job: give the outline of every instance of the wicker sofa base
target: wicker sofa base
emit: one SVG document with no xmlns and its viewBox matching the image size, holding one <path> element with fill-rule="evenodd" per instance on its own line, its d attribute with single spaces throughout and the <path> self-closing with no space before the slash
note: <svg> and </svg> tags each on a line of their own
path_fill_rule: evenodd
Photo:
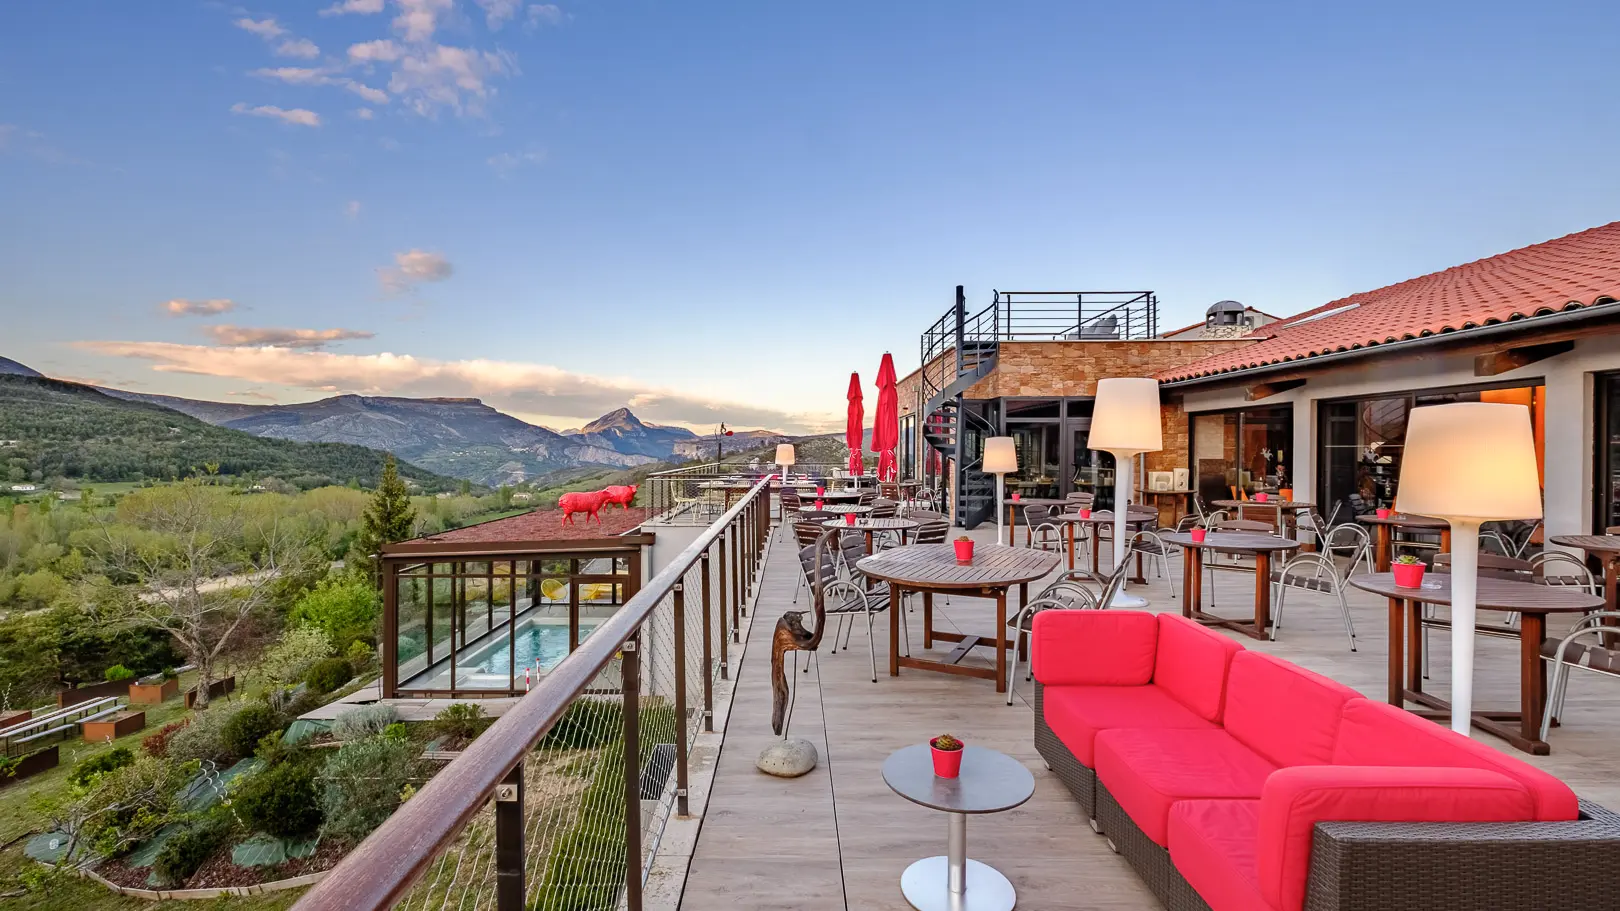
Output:
<svg viewBox="0 0 1620 911">
<path fill-rule="evenodd" d="M 1317 823 L 1314 832 L 1304 911 L 1615 911 L 1620 908 L 1620 813 L 1581 799 L 1581 819 L 1568 822 L 1482 823 Z M 1103 833 L 1169 911 L 1209 911 L 1209 907 L 1173 866 L 1168 851 L 1147 837 L 1090 770 L 1076 758 L 1044 722 L 1040 684 L 1035 685 L 1035 742 L 1039 752 Z"/>
</svg>

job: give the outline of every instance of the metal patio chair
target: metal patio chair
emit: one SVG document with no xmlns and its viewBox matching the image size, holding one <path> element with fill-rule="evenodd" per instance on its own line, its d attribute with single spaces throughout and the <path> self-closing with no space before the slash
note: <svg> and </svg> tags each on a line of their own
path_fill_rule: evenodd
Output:
<svg viewBox="0 0 1620 911">
<path fill-rule="evenodd" d="M 1269 638 L 1275 642 L 1281 626 L 1286 593 L 1291 588 L 1333 595 L 1337 600 L 1352 653 L 1358 650 L 1352 616 L 1345 595 L 1347 575 L 1341 575 L 1336 561 L 1327 554 L 1319 552 L 1303 552 L 1295 555 L 1272 572 L 1270 581 L 1276 588 L 1272 613 L 1273 623 Z"/>
<path fill-rule="evenodd" d="M 1540 740 L 1546 740 L 1554 720 L 1562 714 L 1567 689 L 1569 668 L 1573 667 L 1620 678 L 1620 650 L 1602 644 L 1617 632 L 1616 624 L 1620 624 L 1620 611 L 1595 611 L 1581 618 L 1565 636 L 1555 643 L 1550 640 L 1542 645 L 1542 657 L 1552 662 L 1552 677 L 1540 731 Z M 1596 636 L 1596 641 L 1583 645 L 1578 640 Z"/>
<path fill-rule="evenodd" d="M 1067 571 L 1048 585 L 1021 608 L 1007 623 L 1013 631 L 1013 656 L 1009 664 L 1007 686 L 1007 704 L 1012 705 L 1020 656 L 1031 647 L 1030 639 L 1035 614 L 1047 609 L 1104 609 L 1122 588 L 1129 573 L 1128 567 L 1131 551 L 1129 546 L 1117 567 L 1107 574 L 1094 574 L 1087 570 Z M 1096 592 L 1086 586 L 1087 581 L 1097 587 Z"/>
<path fill-rule="evenodd" d="M 836 653 L 839 634 L 848 620 L 844 649 L 848 651 L 847 638 L 854 628 L 853 616 L 864 614 L 867 621 L 872 680 L 877 683 L 877 671 L 873 622 L 875 616 L 890 608 L 887 587 L 867 588 L 865 576 L 857 572 L 852 578 L 843 576 L 842 560 L 837 556 L 843 545 L 833 547 L 828 539 L 838 536 L 840 529 L 827 529 L 818 544 L 800 549 L 801 570 L 807 584 L 824 599 L 825 612 L 829 620 L 838 619 L 833 634 L 833 647 L 828 653 Z M 902 632 L 905 636 L 905 653 L 909 655 L 909 634 L 902 623 Z"/>
</svg>

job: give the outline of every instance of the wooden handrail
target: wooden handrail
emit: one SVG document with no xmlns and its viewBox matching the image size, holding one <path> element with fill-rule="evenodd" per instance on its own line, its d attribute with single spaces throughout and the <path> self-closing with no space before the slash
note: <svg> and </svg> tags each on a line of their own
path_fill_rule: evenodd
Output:
<svg viewBox="0 0 1620 911">
<path fill-rule="evenodd" d="M 769 497 L 769 473 L 645 586 L 466 749 L 460 757 L 445 767 L 294 905 L 294 911 L 376 911 L 396 905 L 455 835 L 480 811 L 499 782 L 518 765 L 612 659 L 705 552 L 762 493 Z"/>
</svg>

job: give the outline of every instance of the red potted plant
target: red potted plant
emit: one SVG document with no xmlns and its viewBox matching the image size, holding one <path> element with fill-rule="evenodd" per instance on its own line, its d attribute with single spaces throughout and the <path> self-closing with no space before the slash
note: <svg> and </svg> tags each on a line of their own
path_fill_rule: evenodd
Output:
<svg viewBox="0 0 1620 911">
<path fill-rule="evenodd" d="M 845 525 L 853 527 L 856 523 L 857 516 L 853 513 L 845 513 Z"/>
<path fill-rule="evenodd" d="M 1084 507 L 1080 509 L 1079 514 L 1082 519 L 1090 519 L 1091 515 L 1091 509 L 1088 507 Z"/>
<path fill-rule="evenodd" d="M 1269 498 L 1269 494 L 1265 492 L 1257 492 L 1254 498 L 1255 502 L 1263 503 L 1267 502 Z"/>
<path fill-rule="evenodd" d="M 1420 588 L 1425 570 L 1424 564 L 1415 556 L 1408 554 L 1396 558 L 1391 564 L 1391 571 L 1393 575 L 1395 585 L 1404 588 Z"/>
<path fill-rule="evenodd" d="M 933 765 L 936 776 L 955 779 L 959 776 L 964 747 L 963 742 L 949 734 L 943 734 L 930 741 Z"/>
<path fill-rule="evenodd" d="M 1204 543 L 1207 535 L 1207 530 L 1203 525 L 1199 524 L 1194 527 L 1190 530 L 1191 539 L 1196 543 Z"/>
<path fill-rule="evenodd" d="M 1386 507 L 1378 507 L 1375 511 L 1376 516 L 1380 519 L 1385 519 L 1389 518 L 1391 514 L 1391 510 Z"/>
<path fill-rule="evenodd" d="M 971 563 L 973 557 L 974 547 L 974 542 L 970 537 L 963 535 L 954 540 L 954 546 L 956 559 L 959 564 L 966 564 Z"/>
<path fill-rule="evenodd" d="M 1021 493 L 1016 491 L 1011 494 L 1011 499 L 1016 502 L 1021 500 Z"/>
<path fill-rule="evenodd" d="M 818 498 L 814 503 L 814 508 L 818 511 L 824 510 L 824 501 Z"/>
</svg>

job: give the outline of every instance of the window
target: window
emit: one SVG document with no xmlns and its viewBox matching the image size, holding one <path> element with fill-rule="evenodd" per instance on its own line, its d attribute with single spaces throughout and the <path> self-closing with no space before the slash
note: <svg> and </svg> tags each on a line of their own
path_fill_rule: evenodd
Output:
<svg viewBox="0 0 1620 911">
<path fill-rule="evenodd" d="M 1195 414 L 1192 419 L 1192 466 L 1195 488 L 1207 503 L 1291 487 L 1293 408 L 1289 406 L 1263 408 L 1232 412 Z"/>
</svg>

